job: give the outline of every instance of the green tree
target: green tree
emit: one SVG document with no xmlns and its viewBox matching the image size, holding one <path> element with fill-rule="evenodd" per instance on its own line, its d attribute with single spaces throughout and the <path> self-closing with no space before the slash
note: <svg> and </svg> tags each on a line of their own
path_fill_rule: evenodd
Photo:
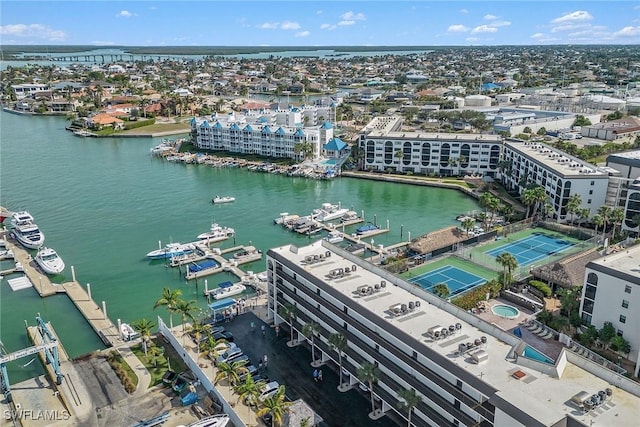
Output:
<svg viewBox="0 0 640 427">
<path fill-rule="evenodd" d="M 175 312 L 179 313 L 181 317 L 182 321 L 182 328 L 183 332 L 185 332 L 187 319 L 191 320 L 195 320 L 194 315 L 198 310 L 195 300 L 185 301 L 180 299 L 176 302 L 174 306 Z"/>
<path fill-rule="evenodd" d="M 175 311 L 175 307 L 179 300 L 182 294 L 181 290 L 172 290 L 167 287 L 164 287 L 162 293 L 161 298 L 156 301 L 153 308 L 154 310 L 159 307 L 163 306 L 166 307 L 170 315 L 170 327 L 173 328 L 172 316 Z"/>
<path fill-rule="evenodd" d="M 357 377 L 359 380 L 367 383 L 369 390 L 372 409 L 372 413 L 376 412 L 375 411 L 375 405 L 373 387 L 374 383 L 380 378 L 381 372 L 377 366 L 370 362 L 365 362 L 357 371 Z"/>
<path fill-rule="evenodd" d="M 566 206 L 566 210 L 571 216 L 571 225 L 573 226 L 575 214 L 579 212 L 582 201 L 580 194 L 574 192 L 569 198 Z"/>
<path fill-rule="evenodd" d="M 147 349 L 149 340 L 150 342 L 151 330 L 157 325 L 153 322 L 149 321 L 145 318 L 143 318 L 132 322 L 131 326 L 139 333 L 142 339 L 142 343 L 145 354 L 147 356 Z"/>
<path fill-rule="evenodd" d="M 446 283 L 438 283 L 432 288 L 432 292 L 439 297 L 443 299 L 446 299 L 450 294 L 450 290 Z"/>
<path fill-rule="evenodd" d="M 615 239 L 617 230 L 620 228 L 624 219 L 624 209 L 619 207 L 615 207 L 617 208 L 613 208 L 610 214 L 610 220 L 613 225 L 612 234 L 612 239 Z"/>
<path fill-rule="evenodd" d="M 589 119 L 582 115 L 577 115 L 572 126 L 589 126 L 592 124 Z"/>
<path fill-rule="evenodd" d="M 348 344 L 346 336 L 340 333 L 334 333 L 329 336 L 328 342 L 331 348 L 332 348 L 337 352 L 339 360 L 339 385 L 342 386 L 343 382 L 343 369 L 342 358 L 344 350 L 346 349 Z"/>
<path fill-rule="evenodd" d="M 237 361 L 235 362 L 221 362 L 216 364 L 216 372 L 214 380 L 216 384 L 222 379 L 226 379 L 230 388 L 235 384 L 239 382 L 240 375 L 247 371 L 243 361 Z"/>
<path fill-rule="evenodd" d="M 502 266 L 503 270 L 502 280 L 502 284 L 504 288 L 508 288 L 512 281 L 512 272 L 517 268 L 518 264 L 517 259 L 511 254 L 507 252 L 502 252 L 496 257 L 496 261 Z"/>
<path fill-rule="evenodd" d="M 530 211 L 531 207 L 535 206 L 536 200 L 536 195 L 533 189 L 526 189 L 522 192 L 521 197 L 522 203 L 527 206 L 526 217 L 527 218 L 529 218 L 531 212 Z"/>
<path fill-rule="evenodd" d="M 595 227 L 594 234 L 597 235 L 598 233 L 598 228 L 605 225 L 605 220 L 603 216 L 599 214 L 597 214 L 592 217 L 592 221 Z"/>
<path fill-rule="evenodd" d="M 546 129 L 545 127 L 541 127 L 541 129 L 540 127 L 536 133 L 538 135 L 542 136 L 546 135 Z"/>
<path fill-rule="evenodd" d="M 611 322 L 604 322 L 603 326 L 598 332 L 598 338 L 605 348 L 607 348 L 612 340 L 617 334 L 615 328 Z"/>
<path fill-rule="evenodd" d="M 238 398 L 236 402 L 236 406 L 240 401 L 244 401 L 249 403 L 247 406 L 249 414 L 251 409 L 251 402 L 257 402 L 257 399 L 261 392 L 261 388 L 265 383 L 262 381 L 255 382 L 252 375 L 245 375 L 244 381 L 234 387 L 235 393 L 238 394 Z"/>
<path fill-rule="evenodd" d="M 412 413 L 415 406 L 422 401 L 422 396 L 413 389 L 404 389 L 397 392 L 400 399 L 398 402 L 398 409 L 406 409 L 408 413 L 408 427 L 411 427 L 412 423 L 411 424 Z"/>
<path fill-rule="evenodd" d="M 224 338 L 215 339 L 213 336 L 209 335 L 199 344 L 199 352 L 200 354 L 208 356 L 211 360 L 215 360 L 219 355 L 221 349 L 227 347 L 223 345 L 228 343 Z"/>
<path fill-rule="evenodd" d="M 470 230 L 475 226 L 475 220 L 469 216 L 462 221 L 461 225 L 467 235 L 468 235 Z"/>
<path fill-rule="evenodd" d="M 307 322 L 303 327 L 302 331 L 303 335 L 311 340 L 312 362 L 313 364 L 316 360 L 315 355 L 315 338 L 319 332 L 320 328 L 319 324 L 314 322 Z"/>
<path fill-rule="evenodd" d="M 612 210 L 612 208 L 608 206 L 604 205 L 598 209 L 598 214 L 602 217 L 603 221 L 603 238 L 605 237 L 606 233 L 607 225 L 609 224 L 611 216 Z"/>
<path fill-rule="evenodd" d="M 621 336 L 616 335 L 610 339 L 610 349 L 616 352 L 620 355 L 629 353 L 631 349 L 630 343 Z"/>
<path fill-rule="evenodd" d="M 288 320 L 290 331 L 290 342 L 292 346 L 294 342 L 294 330 L 293 321 L 295 317 L 297 312 L 297 308 L 293 304 L 289 303 L 286 303 L 280 307 L 280 316 Z"/>
<path fill-rule="evenodd" d="M 268 413 L 272 415 L 272 419 L 275 426 L 281 426 L 285 414 L 289 412 L 291 404 L 291 402 L 286 401 L 285 386 L 280 385 L 276 393 L 272 396 L 265 399 L 262 403 L 262 408 L 256 413 L 260 418 Z"/>
</svg>

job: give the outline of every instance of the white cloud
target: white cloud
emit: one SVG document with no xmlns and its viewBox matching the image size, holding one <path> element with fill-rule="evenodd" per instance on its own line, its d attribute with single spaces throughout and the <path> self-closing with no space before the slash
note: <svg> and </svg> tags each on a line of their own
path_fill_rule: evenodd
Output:
<svg viewBox="0 0 640 427">
<path fill-rule="evenodd" d="M 331 24 L 325 23 L 320 25 L 320 29 L 331 30 L 333 30 L 337 28 L 338 27 L 334 24 Z"/>
<path fill-rule="evenodd" d="M 258 26 L 258 28 L 265 29 L 277 29 L 279 25 L 279 23 L 277 22 L 266 22 Z"/>
<path fill-rule="evenodd" d="M 472 34 L 489 33 L 495 33 L 499 30 L 497 28 L 487 25 L 482 25 L 475 27 L 471 32 Z"/>
<path fill-rule="evenodd" d="M 549 42 L 556 41 L 559 39 L 554 38 L 547 34 L 541 33 L 536 33 L 532 35 L 531 34 L 530 38 L 533 39 L 538 42 Z"/>
<path fill-rule="evenodd" d="M 469 28 L 461 24 L 453 24 L 455 25 L 450 25 L 447 30 L 447 32 L 452 33 L 456 33 L 465 32 L 469 31 Z"/>
<path fill-rule="evenodd" d="M 465 40 L 465 41 L 470 42 L 476 42 L 480 40 L 478 37 L 467 37 Z"/>
<path fill-rule="evenodd" d="M 468 9 L 462 8 L 464 9 L 460 9 L 459 12 L 460 13 L 464 14 L 468 14 L 469 13 Z"/>
<path fill-rule="evenodd" d="M 22 38 L 27 38 L 42 39 L 50 41 L 61 41 L 67 39 L 67 34 L 63 31 L 54 29 L 46 25 L 40 24 L 12 24 L 8 25 L 0 26 L 0 35 Z"/>
<path fill-rule="evenodd" d="M 508 21 L 494 21 L 489 24 L 492 27 L 503 27 L 510 26 L 512 22 Z"/>
<path fill-rule="evenodd" d="M 635 27 L 631 26 L 627 26 L 614 33 L 613 34 L 614 37 L 640 37 L 640 26 Z"/>
<path fill-rule="evenodd" d="M 362 13 L 355 13 L 351 11 L 348 11 L 340 16 L 341 20 L 344 21 L 353 21 L 364 20 L 366 19 L 364 14 Z"/>
<path fill-rule="evenodd" d="M 286 21 L 281 24 L 280 28 L 284 30 L 296 30 L 300 29 L 300 25 L 296 22 Z"/>
<path fill-rule="evenodd" d="M 494 20 L 498 19 L 498 17 L 494 15 L 490 14 L 486 14 L 483 18 L 485 20 Z"/>
<path fill-rule="evenodd" d="M 590 27 L 590 23 L 569 23 L 565 24 L 552 27 L 551 32 L 556 33 L 554 32 L 574 31 L 576 30 Z"/>
<path fill-rule="evenodd" d="M 137 15 L 127 10 L 122 10 L 115 15 L 118 17 L 120 17 L 129 18 Z"/>
<path fill-rule="evenodd" d="M 531 34 L 530 38 L 535 39 L 541 39 L 546 37 L 547 36 L 543 33 L 536 33 L 532 35 Z"/>
<path fill-rule="evenodd" d="M 579 10 L 580 11 L 575 11 L 564 15 L 558 18 L 552 20 L 551 22 L 555 24 L 560 23 L 570 22 L 583 21 L 587 21 L 593 19 L 593 16 L 588 13 L 587 11 L 583 11 Z"/>
<path fill-rule="evenodd" d="M 308 37 L 310 34 L 310 32 L 305 30 L 306 31 L 297 32 L 295 35 L 295 37 L 300 38 L 304 37 Z"/>
<path fill-rule="evenodd" d="M 343 20 L 339 22 L 336 24 L 339 26 L 350 26 L 355 24 L 355 21 L 353 20 Z"/>
</svg>

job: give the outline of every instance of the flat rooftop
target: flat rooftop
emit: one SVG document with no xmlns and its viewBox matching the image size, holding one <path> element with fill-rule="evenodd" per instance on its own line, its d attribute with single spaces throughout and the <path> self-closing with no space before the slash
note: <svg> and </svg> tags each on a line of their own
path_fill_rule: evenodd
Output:
<svg viewBox="0 0 640 427">
<path fill-rule="evenodd" d="M 587 425 L 592 421 L 599 425 L 636 426 L 640 415 L 640 399 L 605 380 L 566 360 L 566 366 L 556 367 L 548 365 L 549 369 L 561 373 L 559 378 L 523 365 L 528 363 L 521 356 L 517 363 L 512 356 L 515 347 L 522 342 L 516 337 L 400 279 L 395 277 L 390 284 L 390 277 L 375 273 L 377 267 L 359 268 L 341 277 L 332 276 L 332 271 L 352 265 L 356 259 L 338 248 L 322 241 L 300 248 L 288 244 L 271 250 L 288 259 L 336 290 L 380 319 L 400 329 L 495 389 L 499 390 L 495 395 L 527 413 L 531 417 L 547 425 L 552 425 L 569 414 Z M 614 389 L 612 401 L 584 415 L 570 400 L 575 394 L 585 391 L 591 395 L 607 388 Z M 458 347 L 460 343 L 472 342 L 484 336 L 487 343 L 475 348 L 483 349 L 489 357 L 487 361 L 474 363 L 468 355 L 458 355 Z M 460 330 L 444 339 L 434 341 L 428 333 L 430 328 L 447 328 L 460 323 Z M 402 315 L 394 315 L 392 306 L 420 301 L 420 306 Z M 385 280 L 386 286 L 368 295 L 363 295 L 358 289 L 363 285 L 381 284 Z M 323 254 L 323 260 L 308 262 L 308 257 Z M 519 370 L 525 375 L 518 380 L 513 375 Z M 332 253 L 326 258 L 327 251 Z"/>
<path fill-rule="evenodd" d="M 640 285 L 640 245 L 636 245 L 627 249 L 623 249 L 617 252 L 614 252 L 592 261 L 586 267 L 610 273 L 615 276 L 620 276 L 629 281 Z"/>
<path fill-rule="evenodd" d="M 594 166 L 554 148 L 543 144 L 530 142 L 504 141 L 506 146 L 531 158 L 548 168 L 565 177 L 582 177 L 605 178 L 609 175 L 601 171 Z"/>
<path fill-rule="evenodd" d="M 404 139 L 413 139 L 436 140 L 440 139 L 448 141 L 454 140 L 458 140 L 462 142 L 469 142 L 474 141 L 492 143 L 501 143 L 502 137 L 498 135 L 476 134 L 468 134 L 437 132 L 406 131 L 398 130 L 401 126 L 401 117 L 389 116 L 373 118 L 366 127 L 362 129 L 361 133 L 363 133 L 368 137 L 380 137 Z"/>
</svg>

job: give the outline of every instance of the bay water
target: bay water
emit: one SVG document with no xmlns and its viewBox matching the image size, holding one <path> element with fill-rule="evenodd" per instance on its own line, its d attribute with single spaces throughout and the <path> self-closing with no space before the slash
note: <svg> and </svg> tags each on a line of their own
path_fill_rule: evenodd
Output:
<svg viewBox="0 0 640 427">
<path fill-rule="evenodd" d="M 99 305 L 105 300 L 109 317 L 114 321 L 132 322 L 143 317 L 155 321 L 158 314 L 168 321 L 166 309 L 152 309 L 164 286 L 181 290 L 185 299 L 195 299 L 204 314 L 207 300 L 202 296 L 203 280 L 187 283 L 176 269 L 169 268 L 161 261 L 148 261 L 144 254 L 158 247 L 158 243 L 195 241 L 198 234 L 208 230 L 212 222 L 236 229 L 236 236 L 220 246 L 252 245 L 266 253 L 269 248 L 291 243 L 302 246 L 322 236 L 310 238 L 292 233 L 272 222 L 282 211 L 305 215 L 327 202 L 349 207 L 385 228 L 389 220 L 390 233 L 373 237 L 376 244 L 388 245 L 438 229 L 456 223 L 455 216 L 477 208 L 476 201 L 457 191 L 451 190 L 345 178 L 324 181 L 200 165 L 173 163 L 150 156 L 150 148 L 159 143 L 161 138 L 80 138 L 65 130 L 66 120 L 60 117 L 22 116 L 4 112 L 0 113 L 0 204 L 10 210 L 29 210 L 46 236 L 45 245 L 54 248 L 68 265 L 63 275 L 54 277 L 55 282 L 71 281 L 71 265 L 75 270 L 77 280 L 84 286 L 90 282 L 93 298 Z M 0 280 L 0 338 L 8 352 L 29 346 L 25 331 L 25 320 L 32 325 L 38 313 L 53 325 L 70 357 L 76 357 L 104 346 L 65 294 L 41 299 L 33 289 L 12 292 L 7 283 L 9 276 Z M 23 367 L 28 360 L 22 359 L 8 364 L 12 384 L 41 372 L 39 362 Z M 207 278 L 210 288 L 225 280 L 238 280 L 226 272 Z M 216 195 L 234 195 L 236 202 L 214 206 L 210 200 Z M 246 271 L 260 272 L 266 268 L 263 260 L 240 267 Z M 9 261 L 2 261 L 1 269 L 13 267 Z M 345 231 L 354 232 L 355 226 Z"/>
</svg>

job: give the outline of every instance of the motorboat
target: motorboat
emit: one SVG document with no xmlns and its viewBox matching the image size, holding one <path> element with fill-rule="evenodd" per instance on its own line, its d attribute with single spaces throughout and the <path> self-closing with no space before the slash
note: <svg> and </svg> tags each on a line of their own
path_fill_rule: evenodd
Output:
<svg viewBox="0 0 640 427">
<path fill-rule="evenodd" d="M 218 204 L 229 203 L 235 201 L 235 198 L 231 196 L 215 196 L 212 200 L 212 201 L 214 204 Z"/>
<path fill-rule="evenodd" d="M 285 225 L 290 222 L 296 220 L 300 217 L 298 216 L 300 215 L 290 214 L 287 212 L 282 212 L 284 213 L 280 213 L 280 216 L 274 219 L 274 224 L 278 224 Z"/>
<path fill-rule="evenodd" d="M 158 249 L 147 253 L 146 257 L 152 259 L 165 259 L 192 253 L 195 251 L 195 246 L 192 244 L 170 243 Z"/>
<path fill-rule="evenodd" d="M 25 211 L 16 212 L 12 215 L 11 220 L 12 229 L 11 232 L 14 237 L 25 247 L 31 249 L 38 249 L 43 245 L 45 237 L 36 224 L 35 224 L 33 216 L 29 213 Z"/>
<path fill-rule="evenodd" d="M 360 235 L 366 234 L 380 229 L 374 224 L 369 222 L 369 223 L 357 228 L 356 231 L 357 234 Z"/>
<path fill-rule="evenodd" d="M 330 221 L 338 219 L 344 216 L 350 210 L 346 208 L 341 208 L 340 205 L 333 205 L 329 203 L 323 203 L 322 208 L 314 210 L 313 216 L 315 220 L 322 222 Z"/>
<path fill-rule="evenodd" d="M 61 257 L 58 255 L 54 249 L 45 247 L 41 247 L 38 251 L 35 257 L 35 261 L 42 270 L 47 274 L 60 274 L 65 268 L 65 264 Z"/>
<path fill-rule="evenodd" d="M 235 229 L 227 227 L 222 227 L 216 223 L 212 223 L 209 231 L 198 235 L 198 239 L 204 240 L 213 241 L 223 240 L 233 236 L 235 233 Z"/>
<path fill-rule="evenodd" d="M 205 293 L 206 296 L 211 296 L 215 299 L 220 299 L 243 293 L 246 289 L 245 285 L 241 283 L 233 283 L 228 281 L 219 284 L 217 288 L 207 290 Z"/>
<path fill-rule="evenodd" d="M 327 241 L 328 242 L 334 244 L 342 242 L 344 239 L 344 235 L 342 232 L 336 231 L 332 231 L 323 239 Z"/>
<path fill-rule="evenodd" d="M 233 258 L 238 261 L 242 260 L 246 260 L 247 258 L 256 259 L 261 259 L 262 255 L 262 252 L 253 246 L 248 246 L 237 252 L 233 254 Z"/>
<path fill-rule="evenodd" d="M 132 327 L 128 324 L 126 323 L 122 323 L 121 326 L 121 333 L 124 340 L 125 341 L 130 341 L 139 337 L 140 336 L 138 332 Z"/>
<path fill-rule="evenodd" d="M 15 257 L 13 251 L 10 249 L 0 249 L 0 260 L 10 259 L 14 259 Z"/>
<path fill-rule="evenodd" d="M 343 216 L 340 219 L 341 222 L 347 222 L 351 221 L 356 220 L 359 218 L 357 212 L 350 210 Z"/>
</svg>

